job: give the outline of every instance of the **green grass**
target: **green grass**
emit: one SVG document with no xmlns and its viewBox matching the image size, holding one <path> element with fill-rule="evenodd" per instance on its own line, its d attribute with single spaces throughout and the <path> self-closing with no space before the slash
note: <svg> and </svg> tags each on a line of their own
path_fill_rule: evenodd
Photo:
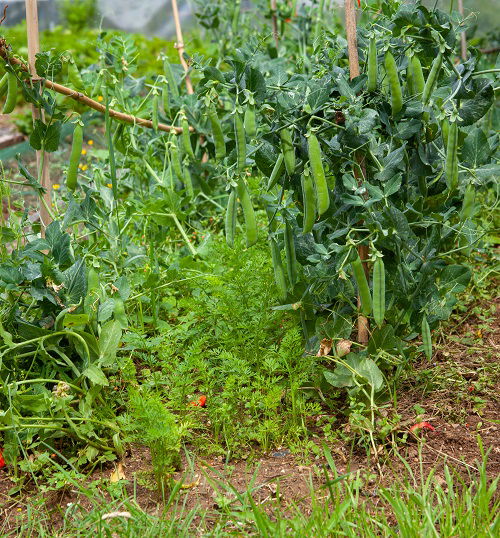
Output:
<svg viewBox="0 0 500 538">
<path fill-rule="evenodd" d="M 91 489 L 82 487 L 77 501 L 48 510 L 43 502 L 32 499 L 18 514 L 19 526 L 9 527 L 6 520 L 0 530 L 3 536 L 143 536 L 261 536 L 265 537 L 304 536 L 337 536 L 438 537 L 497 537 L 500 530 L 500 502 L 496 493 L 499 478 L 489 481 L 486 472 L 486 458 L 484 454 L 477 473 L 465 480 L 447 466 L 443 467 L 444 479 L 438 479 L 435 470 L 416 476 L 407 463 L 403 462 L 406 471 L 398 474 L 400 478 L 388 487 L 380 486 L 373 496 L 368 496 L 365 489 L 366 483 L 361 471 L 339 476 L 333 464 L 325 468 L 321 487 L 310 487 L 308 510 L 281 498 L 278 487 L 276 498 L 262 503 L 255 499 L 259 488 L 252 480 L 243 492 L 222 478 L 210 480 L 216 493 L 214 506 L 208 507 L 195 506 L 187 509 L 187 496 L 190 490 L 182 490 L 178 483 L 166 500 L 148 513 L 141 508 L 136 497 L 125 493 L 125 488 L 120 484 L 94 483 Z M 115 512 L 127 512 L 127 514 L 103 520 L 103 515 Z M 424 471 L 424 463 L 420 461 L 420 471 Z M 327 460 L 332 460 L 326 451 Z"/>
</svg>

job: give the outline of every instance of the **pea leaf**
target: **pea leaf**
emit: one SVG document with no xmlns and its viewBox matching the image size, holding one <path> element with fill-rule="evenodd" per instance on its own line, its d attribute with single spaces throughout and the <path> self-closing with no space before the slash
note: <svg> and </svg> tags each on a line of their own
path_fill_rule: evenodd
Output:
<svg viewBox="0 0 500 538">
<path fill-rule="evenodd" d="M 104 373 L 100 367 L 95 364 L 91 364 L 81 373 L 88 378 L 93 383 L 97 385 L 108 386 L 109 384 L 107 379 Z"/>
<path fill-rule="evenodd" d="M 486 136 L 484 132 L 481 128 L 477 127 L 470 131 L 465 140 L 462 150 L 462 157 L 464 161 L 474 168 L 482 164 L 487 160 L 491 150 Z"/>
<path fill-rule="evenodd" d="M 461 100 L 459 115 L 462 120 L 460 124 L 462 126 L 468 126 L 473 124 L 484 116 L 493 104 L 494 98 L 494 91 L 491 81 L 487 79 L 474 79 L 473 85 L 475 90 L 473 98 Z"/>
<path fill-rule="evenodd" d="M 119 322 L 115 320 L 107 322 L 103 327 L 102 325 L 99 341 L 99 347 L 100 353 L 99 360 L 99 364 L 104 367 L 113 365 L 118 347 L 122 334 L 122 330 Z"/>
</svg>

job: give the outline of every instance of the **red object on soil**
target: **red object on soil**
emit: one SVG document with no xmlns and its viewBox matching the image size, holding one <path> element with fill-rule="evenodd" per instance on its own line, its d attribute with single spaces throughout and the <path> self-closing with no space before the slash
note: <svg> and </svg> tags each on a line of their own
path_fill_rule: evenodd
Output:
<svg viewBox="0 0 500 538">
<path fill-rule="evenodd" d="M 194 401 L 190 402 L 190 405 L 202 407 L 206 407 L 206 403 L 207 397 L 204 395 L 203 395 L 197 400 L 199 401 Z"/>
<path fill-rule="evenodd" d="M 410 432 L 413 432 L 420 429 L 426 429 L 431 431 L 435 431 L 435 428 L 428 422 L 422 422 L 414 424 L 410 429 Z"/>
<path fill-rule="evenodd" d="M 0 451 L 0 469 L 4 467 L 5 467 L 6 464 L 4 459 L 3 456 L 3 452 L 1 448 Z"/>
</svg>

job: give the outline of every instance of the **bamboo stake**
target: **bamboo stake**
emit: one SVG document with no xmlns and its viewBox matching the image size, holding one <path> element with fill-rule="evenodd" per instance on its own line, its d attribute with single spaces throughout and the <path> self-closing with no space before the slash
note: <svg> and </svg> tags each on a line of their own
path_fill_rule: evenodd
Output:
<svg viewBox="0 0 500 538">
<path fill-rule="evenodd" d="M 36 55 L 39 51 L 39 32 L 38 25 L 37 0 L 25 0 L 27 31 L 28 53 L 29 71 L 32 77 L 37 77 L 35 67 Z M 36 150 L 36 158 L 39 183 L 42 187 L 46 189 L 43 195 L 44 202 L 40 207 L 40 217 L 42 234 L 43 236 L 46 228 L 50 224 L 51 220 L 48 209 L 51 203 L 50 181 L 49 170 L 49 161 L 48 154 L 42 150 Z M 33 123 L 38 119 L 44 120 L 44 113 L 33 105 L 32 109 Z"/>
<path fill-rule="evenodd" d="M 353 0 L 345 0 L 345 12 L 346 34 L 348 46 L 348 52 L 350 76 L 351 80 L 360 75 L 360 70 L 357 46 L 356 25 L 356 17 L 355 8 Z M 369 337 L 369 320 L 364 316 L 358 313 L 358 342 L 364 344 L 368 343 Z M 358 254 L 363 263 L 363 268 L 368 278 L 369 272 L 366 261 L 369 255 L 369 250 L 367 245 L 360 245 L 358 248 Z M 362 172 L 360 177 L 359 171 L 355 168 L 355 175 L 358 179 L 358 183 L 361 183 L 365 168 L 363 156 L 357 153 L 356 158 Z M 362 303 L 358 295 L 358 309 Z"/>
<path fill-rule="evenodd" d="M 174 46 L 177 48 L 180 60 L 185 72 L 185 80 L 187 92 L 189 94 L 193 94 L 194 92 L 192 84 L 190 78 L 188 74 L 189 68 L 183 56 L 184 52 L 184 46 L 179 14 L 177 3 L 177 0 L 172 0 L 172 8 L 174 19 L 175 26 L 176 30 L 177 42 Z"/>
<path fill-rule="evenodd" d="M 279 35 L 278 31 L 277 14 L 276 16 L 277 10 L 277 0 L 271 0 L 271 7 L 272 27 L 272 31 L 275 42 L 276 48 L 277 50 L 279 46 Z"/>
<path fill-rule="evenodd" d="M 460 35 L 461 41 L 461 56 L 464 61 L 468 60 L 467 59 L 467 43 L 466 32 L 462 31 Z M 458 0 L 458 10 L 463 20 L 464 17 L 464 13 L 463 0 Z"/>
<path fill-rule="evenodd" d="M 32 75 L 30 80 L 34 83 L 39 82 L 47 88 L 69 97 L 95 110 L 104 114 L 106 110 L 105 106 L 82 93 L 44 78 Z M 152 121 L 124 113 L 113 109 L 109 109 L 109 115 L 115 119 L 123 122 L 148 128 L 153 128 Z M 0 42 L 0 56 L 4 58 L 7 62 L 20 66 L 23 71 L 28 72 L 30 71 L 23 61 L 9 54 L 5 42 Z M 168 132 L 172 131 L 179 135 L 184 130 L 180 127 L 159 123 L 157 128 L 162 131 Z M 191 126 L 189 131 L 195 131 Z"/>
</svg>

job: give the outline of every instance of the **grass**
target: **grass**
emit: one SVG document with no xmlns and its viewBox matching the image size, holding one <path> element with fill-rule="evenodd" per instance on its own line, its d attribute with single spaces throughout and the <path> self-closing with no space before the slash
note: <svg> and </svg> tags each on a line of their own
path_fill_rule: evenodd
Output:
<svg viewBox="0 0 500 538">
<path fill-rule="evenodd" d="M 304 504 L 290 503 L 276 490 L 274 495 L 260 501 L 257 494 L 260 487 L 251 481 L 243 491 L 221 477 L 210 479 L 215 501 L 210 507 L 198 505 L 188 506 L 189 491 L 176 484 L 166 501 L 145 511 L 134 494 L 137 485 L 132 481 L 126 489 L 124 484 L 94 483 L 89 487 L 81 487 L 73 502 L 49 509 L 44 503 L 33 499 L 18 512 L 14 503 L 0 530 L 3 536 L 144 536 L 206 536 L 221 537 L 239 535 L 271 537 L 292 536 L 395 536 L 414 537 L 429 536 L 452 537 L 462 536 L 495 537 L 500 530 L 500 500 L 495 496 L 499 478 L 489 481 L 486 471 L 487 456 L 483 453 L 477 472 L 466 480 L 445 464 L 443 468 L 444 479 L 438 479 L 435 468 L 424 474 L 424 462 L 420 460 L 418 476 L 403 459 L 405 470 L 393 484 L 386 487 L 382 485 L 370 496 L 364 474 L 360 471 L 339 475 L 327 449 L 325 455 L 330 464 L 324 466 L 321 486 L 313 486 L 312 476 L 308 501 Z"/>
</svg>

